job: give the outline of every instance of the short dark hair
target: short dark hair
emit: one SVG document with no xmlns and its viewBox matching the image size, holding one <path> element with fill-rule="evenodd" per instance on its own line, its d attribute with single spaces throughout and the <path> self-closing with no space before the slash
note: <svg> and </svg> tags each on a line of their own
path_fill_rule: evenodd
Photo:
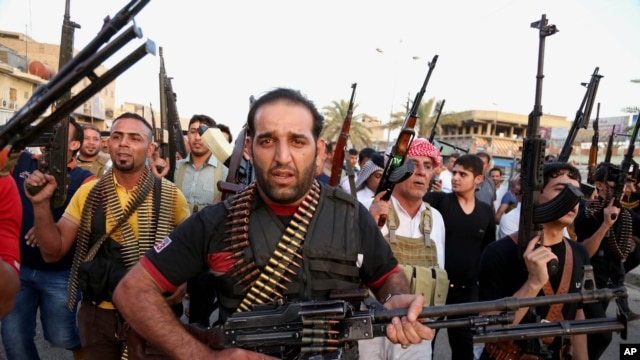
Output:
<svg viewBox="0 0 640 360">
<path fill-rule="evenodd" d="M 581 182 L 581 175 L 578 169 L 572 165 L 568 163 L 564 162 L 558 162 L 554 161 L 545 164 L 543 168 L 543 186 L 546 186 L 551 178 L 555 178 L 563 174 L 567 174 L 569 178 L 575 180 L 579 183 Z"/>
<path fill-rule="evenodd" d="M 491 155 L 485 152 L 479 152 L 475 155 L 481 158 L 483 158 L 487 159 L 487 162 L 490 163 L 491 161 Z"/>
<path fill-rule="evenodd" d="M 494 167 L 490 169 L 489 172 L 490 173 L 494 171 L 498 171 L 502 176 L 503 172 L 501 168 L 497 167 Z"/>
<path fill-rule="evenodd" d="M 79 151 L 82 146 L 84 139 L 84 131 L 83 127 L 79 124 L 73 116 L 69 116 L 69 121 L 70 125 L 74 128 L 74 132 L 73 136 L 71 140 L 74 141 L 79 141 L 80 145 L 80 147 L 74 151 L 72 156 L 75 157 Z"/>
<path fill-rule="evenodd" d="M 615 178 L 615 175 L 620 173 L 620 167 L 616 165 L 613 165 L 609 163 L 602 162 L 596 167 L 595 176 L 594 175 L 595 181 L 601 182 L 605 182 L 612 179 L 612 174 Z"/>
<path fill-rule="evenodd" d="M 351 155 L 358 155 L 358 153 L 357 149 L 353 148 L 351 148 L 348 150 L 348 154 Z"/>
<path fill-rule="evenodd" d="M 551 162 L 556 161 L 556 156 L 552 154 L 549 154 L 545 156 L 544 159 L 545 162 Z"/>
<path fill-rule="evenodd" d="M 120 119 L 127 118 L 135 119 L 140 121 L 150 130 L 151 134 L 153 134 L 153 130 L 151 126 L 145 118 L 140 115 L 136 113 L 129 112 L 125 112 L 113 120 L 111 128 L 111 130 L 116 123 L 116 122 L 120 120 Z"/>
<path fill-rule="evenodd" d="M 364 147 L 366 148 L 361 149 L 358 155 L 358 161 L 362 161 L 365 158 L 371 158 L 371 155 L 376 152 L 375 151 L 374 149 L 368 147 Z"/>
<path fill-rule="evenodd" d="M 189 122 L 189 127 L 191 126 L 190 125 L 196 122 L 200 122 L 200 123 L 209 127 L 213 127 L 217 125 L 214 119 L 206 115 L 200 114 L 195 114 L 197 115 L 193 115 Z"/>
<path fill-rule="evenodd" d="M 99 136 L 101 136 L 101 132 L 95 125 L 91 124 L 82 124 L 82 128 L 84 133 L 84 130 L 89 129 L 94 131 L 98 133 Z"/>
<path fill-rule="evenodd" d="M 221 130 L 220 131 L 229 135 L 229 142 L 231 143 L 233 139 L 231 132 L 229 127 L 223 124 L 219 124 L 219 123 L 214 126 Z"/>
<path fill-rule="evenodd" d="M 305 107 L 311 112 L 313 119 L 313 124 L 312 133 L 315 141 L 318 139 L 322 130 L 324 118 L 318 111 L 313 102 L 308 99 L 300 91 L 287 88 L 277 88 L 263 95 L 252 104 L 247 118 L 248 132 L 252 138 L 255 133 L 255 115 L 260 107 L 266 104 L 273 103 L 282 100 L 298 105 L 301 105 Z"/>
<path fill-rule="evenodd" d="M 477 176 L 482 175 L 484 165 L 482 161 L 478 155 L 467 154 L 458 158 L 455 162 L 454 166 L 458 165 L 462 166 L 465 170 L 469 170 L 473 173 L 474 177 Z"/>
</svg>

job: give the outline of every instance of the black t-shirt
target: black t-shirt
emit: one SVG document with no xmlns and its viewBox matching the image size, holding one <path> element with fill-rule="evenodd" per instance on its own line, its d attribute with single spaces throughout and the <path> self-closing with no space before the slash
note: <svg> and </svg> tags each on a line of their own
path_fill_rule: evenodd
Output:
<svg viewBox="0 0 640 360">
<path fill-rule="evenodd" d="M 528 278 L 528 272 L 523 261 L 518 258 L 518 247 L 511 237 L 507 236 L 487 246 L 483 252 L 480 265 L 479 284 L 479 297 L 481 301 L 493 300 L 511 296 L 521 288 Z M 580 244 L 570 240 L 566 241 L 571 247 L 573 255 L 573 270 L 569 287 L 568 293 L 580 292 L 584 274 L 584 265 L 589 265 L 589 257 L 586 248 Z M 559 268 L 556 274 L 550 278 L 552 288 L 557 291 L 563 272 L 566 254 L 565 241 L 550 247 L 559 260 Z M 580 303 L 563 304 L 562 313 L 565 320 L 575 319 L 576 311 L 581 307 Z M 559 350 L 561 343 L 560 336 L 550 345 L 550 350 L 554 350 L 554 358 L 558 358 Z M 536 314 L 544 318 L 548 312 L 549 306 L 541 306 L 534 309 Z M 535 321 L 534 316 L 531 311 L 523 319 L 520 323 L 529 323 Z M 544 296 L 542 289 L 538 296 Z M 485 352 L 483 358 L 489 358 Z"/>
<path fill-rule="evenodd" d="M 425 195 L 424 200 L 439 211 L 443 216 L 445 227 L 445 268 L 451 283 L 459 285 L 467 285 L 477 281 L 480 257 L 483 250 L 487 245 L 495 240 L 495 221 L 494 214 L 489 205 L 476 199 L 474 209 L 470 214 L 466 214 L 461 207 L 454 193 L 429 192 Z"/>
</svg>

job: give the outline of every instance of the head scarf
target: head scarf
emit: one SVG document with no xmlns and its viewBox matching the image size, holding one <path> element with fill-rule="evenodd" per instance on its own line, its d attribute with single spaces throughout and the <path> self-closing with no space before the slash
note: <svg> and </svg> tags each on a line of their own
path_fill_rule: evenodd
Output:
<svg viewBox="0 0 640 360">
<path fill-rule="evenodd" d="M 440 162 L 441 154 L 439 150 L 434 146 L 426 139 L 422 138 L 415 138 L 411 143 L 410 148 L 409 146 L 408 156 L 425 156 L 431 158 L 432 162 L 434 168 L 440 166 Z"/>
<path fill-rule="evenodd" d="M 361 190 L 369 177 L 374 173 L 379 170 L 384 170 L 384 157 L 377 153 L 373 153 L 367 162 L 363 166 L 357 177 L 355 184 L 357 190 Z"/>
</svg>

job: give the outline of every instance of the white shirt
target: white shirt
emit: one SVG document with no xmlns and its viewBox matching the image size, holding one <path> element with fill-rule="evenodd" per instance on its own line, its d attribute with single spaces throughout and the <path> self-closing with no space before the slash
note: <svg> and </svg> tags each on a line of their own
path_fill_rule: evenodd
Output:
<svg viewBox="0 0 640 360">
<path fill-rule="evenodd" d="M 513 209 L 507 213 L 502 216 L 499 223 L 497 239 L 500 239 L 513 233 L 518 231 L 519 227 L 521 207 L 521 203 L 519 201 L 515 209 Z"/>
<path fill-rule="evenodd" d="M 396 230 L 396 235 L 413 238 L 420 238 L 425 235 L 420 230 L 419 226 L 422 219 L 422 212 L 426 209 L 426 205 L 423 203 L 416 215 L 412 218 L 407 212 L 398 202 L 396 198 L 392 194 L 391 202 L 395 209 L 398 217 L 399 226 Z M 435 242 L 437 251 L 438 265 L 441 269 L 444 269 L 445 233 L 445 228 L 443 218 L 439 211 L 431 206 L 432 222 L 432 226 L 431 239 Z M 383 236 L 387 236 L 389 232 L 388 226 L 385 224 L 381 230 Z"/>
<path fill-rule="evenodd" d="M 494 201 L 494 209 L 496 214 L 501 204 L 504 194 L 508 191 L 508 186 L 503 180 L 503 182 L 496 190 L 496 197 Z"/>
<path fill-rule="evenodd" d="M 356 193 L 358 201 L 368 209 L 371 205 L 372 202 L 375 195 L 374 191 L 365 186 L 365 187 L 360 190 Z"/>
</svg>

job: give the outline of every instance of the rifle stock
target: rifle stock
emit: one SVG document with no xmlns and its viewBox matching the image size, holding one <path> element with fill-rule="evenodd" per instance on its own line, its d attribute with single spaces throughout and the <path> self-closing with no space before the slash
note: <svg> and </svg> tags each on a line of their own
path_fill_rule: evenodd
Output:
<svg viewBox="0 0 640 360">
<path fill-rule="evenodd" d="M 342 170 L 342 166 L 345 159 L 345 151 L 347 144 L 352 118 L 355 94 L 357 83 L 351 84 L 352 91 L 346 115 L 344 119 L 339 137 L 335 147 L 329 183 L 330 186 L 334 186 L 338 185 L 338 180 Z"/>
<path fill-rule="evenodd" d="M 417 94 L 410 110 L 404 120 L 400 133 L 396 142 L 391 149 L 388 160 L 386 164 L 378 187 L 376 191 L 376 195 L 383 192 L 382 200 L 389 200 L 395 184 L 407 179 L 413 172 L 413 163 L 409 162 L 406 164 L 405 169 L 401 168 L 405 165 L 405 160 L 411 143 L 415 135 L 415 127 L 418 116 L 418 110 L 434 68 L 439 55 L 435 55 L 429 65 L 429 69 L 421 88 Z M 383 226 L 386 222 L 386 216 L 382 215 L 378 221 L 378 226 Z"/>
<path fill-rule="evenodd" d="M 55 124 L 64 119 L 82 104 L 88 100 L 148 53 L 155 53 L 155 44 L 150 40 L 135 50 L 105 73 L 99 77 L 94 73 L 95 69 L 133 39 L 142 37 L 141 31 L 137 26 L 133 25 L 114 40 L 110 41 L 111 37 L 118 33 L 150 0 L 132 0 L 112 18 L 107 18 L 103 27 L 96 37 L 65 65 L 60 70 L 49 82 L 38 87 L 24 106 L 20 108 L 0 131 L 0 169 L 6 169 L 12 167 L 18 152 L 40 137 L 45 132 L 49 131 Z M 77 94 L 58 106 L 52 114 L 36 124 L 39 117 L 53 104 L 74 86 L 85 78 L 90 78 L 91 84 Z"/>
<path fill-rule="evenodd" d="M 240 348 L 270 354 L 281 352 L 292 347 L 300 347 L 302 353 L 309 356 L 320 353 L 325 354 L 334 351 L 343 343 L 386 336 L 386 328 L 394 317 L 406 317 L 407 309 L 386 310 L 379 304 L 363 310 L 346 299 L 337 298 L 323 301 L 294 302 L 262 305 L 249 312 L 235 313 L 227 319 L 222 328 L 206 329 L 189 324 L 184 326 L 190 334 L 213 349 Z M 475 333 L 474 342 L 516 340 L 546 337 L 617 331 L 626 339 L 627 322 L 625 317 L 567 321 L 538 324 L 513 324 L 515 312 L 521 308 L 573 303 L 605 301 L 629 296 L 625 287 L 595 289 L 592 266 L 586 265 L 582 292 L 525 298 L 509 297 L 495 300 L 447 305 L 424 307 L 419 317 L 423 323 L 433 329 L 464 327 L 472 327 Z M 135 334 L 129 337 L 130 359 L 164 359 L 167 357 L 155 357 L 159 352 L 145 350 L 146 341 Z M 464 316 L 460 318 L 442 320 L 446 316 Z"/>
</svg>

